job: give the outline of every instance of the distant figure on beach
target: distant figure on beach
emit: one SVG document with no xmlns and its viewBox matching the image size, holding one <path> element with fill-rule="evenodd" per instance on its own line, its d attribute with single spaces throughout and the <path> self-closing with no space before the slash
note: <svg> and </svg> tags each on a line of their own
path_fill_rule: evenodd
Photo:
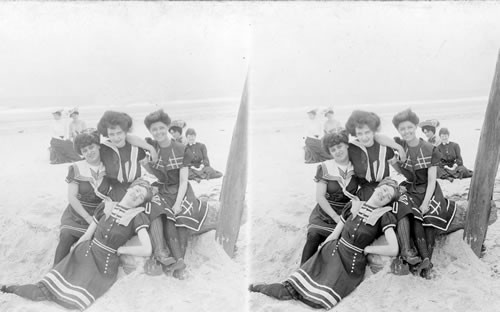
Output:
<svg viewBox="0 0 500 312">
<path fill-rule="evenodd" d="M 423 132 L 427 138 L 427 141 L 435 146 L 437 146 L 442 142 L 436 134 L 436 130 L 437 128 L 440 124 L 438 120 L 432 119 L 434 120 L 428 120 L 421 122 L 420 122 L 418 126 L 420 126 Z"/>
<path fill-rule="evenodd" d="M 332 108 L 329 108 L 325 113 L 325 118 L 326 116 L 327 120 L 324 125 L 324 134 L 334 131 L 339 128 L 343 128 L 342 124 L 338 121 L 339 120 L 334 119 L 334 112 Z"/>
<path fill-rule="evenodd" d="M 152 198 L 152 189 L 148 182 L 139 179 L 130 185 L 122 199 L 118 202 L 101 203 L 96 210 L 91 223 L 85 233 L 76 244 L 74 249 L 36 284 L 16 285 L 4 285 L 0 287 L 1 292 L 14 294 L 35 301 L 52 301 L 68 309 L 84 310 L 105 293 L 117 280 L 120 255 L 147 256 L 151 255 L 151 242 L 147 231 L 149 220 L 144 213 L 144 204 Z M 138 234 L 140 246 L 123 246 L 132 236 Z"/>
<path fill-rule="evenodd" d="M 340 221 L 340 216 L 345 206 L 350 200 L 354 198 L 358 187 L 358 182 L 354 172 L 354 167 L 350 161 L 348 152 L 349 144 L 348 132 L 338 127 L 335 131 L 325 134 L 322 140 L 323 148 L 330 153 L 333 159 L 324 161 L 318 166 L 314 180 L 316 183 L 316 190 L 315 197 L 317 203 L 309 218 L 309 223 L 307 231 L 307 240 L 302 252 L 301 265 L 305 263 L 309 258 L 315 254 L 319 246 L 333 231 L 336 226 Z"/>
<path fill-rule="evenodd" d="M 49 150 L 50 152 L 50 164 L 58 164 L 72 162 L 81 160 L 81 157 L 75 152 L 73 148 L 73 144 L 68 138 L 68 134 L 67 127 L 65 122 L 62 118 L 62 110 L 58 110 L 52 113 L 54 119 L 51 126 L 51 138 Z"/>
<path fill-rule="evenodd" d="M 262 293 L 280 300 L 299 300 L 311 307 L 318 308 L 330 309 L 357 288 L 363 280 L 367 263 L 367 254 L 375 254 L 395 257 L 398 253 L 398 241 L 395 233 L 396 219 L 392 212 L 391 203 L 399 198 L 399 188 L 396 181 L 386 177 L 378 185 L 367 202 L 355 201 L 343 210 L 338 224 L 317 252 L 294 273 L 282 283 L 264 284 L 253 284 L 249 285 L 249 291 Z M 373 241 L 384 233 L 387 243 L 386 245 L 372 246 Z"/>
<path fill-rule="evenodd" d="M 153 137 L 153 141 L 148 138 L 148 142 L 156 149 L 159 156 L 157 161 L 142 163 L 145 168 L 159 180 L 158 201 L 153 200 L 153 205 L 161 208 L 159 213 L 155 213 L 156 220 L 161 220 L 162 229 L 175 262 L 172 266 L 163 268 L 167 271 L 172 272 L 173 276 L 180 279 L 184 278 L 186 265 L 184 261 L 190 231 L 198 232 L 203 224 L 208 211 L 207 202 L 201 201 L 196 197 L 192 188 L 188 181 L 188 171 L 189 160 L 185 155 L 185 146 L 173 140 L 167 135 L 171 121 L 169 116 L 162 109 L 148 114 L 143 122 Z M 151 219 L 155 218 L 152 212 Z"/>
<path fill-rule="evenodd" d="M 309 120 L 306 127 L 305 146 L 304 145 L 305 157 L 305 163 L 316 163 L 331 159 L 331 155 L 325 152 L 321 145 L 321 139 L 324 133 L 323 126 L 322 122 L 317 118 L 317 109 L 310 109 L 307 113 Z"/>
<path fill-rule="evenodd" d="M 87 128 L 85 122 L 79 119 L 79 113 L 78 108 L 75 108 L 69 111 L 69 115 L 72 120 L 69 124 L 69 138 L 72 142 L 73 141 L 77 135 Z"/>
<path fill-rule="evenodd" d="M 402 138 L 398 143 L 406 149 L 407 160 L 395 166 L 402 175 L 407 179 L 400 184 L 408 191 L 400 197 L 393 210 L 397 217 L 398 223 L 397 231 L 401 247 L 401 255 L 408 264 L 414 266 L 415 274 L 429 279 L 432 266 L 431 260 L 435 242 L 436 231 L 446 231 L 450 225 L 456 211 L 456 206 L 454 202 L 445 198 L 437 180 L 437 169 L 441 159 L 440 151 L 431 144 L 416 136 L 417 125 L 419 124 L 419 118 L 411 109 L 407 109 L 394 115 L 392 122 Z M 411 238 L 412 236 L 421 259 L 416 259 L 411 252 Z"/>
<path fill-rule="evenodd" d="M 214 179 L 222 177 L 222 173 L 212 168 L 209 160 L 206 146 L 202 143 L 196 141 L 196 131 L 192 128 L 187 128 L 186 133 L 187 143 L 185 151 L 185 156 L 189 164 L 189 180 L 194 180 L 198 182 L 204 179 Z"/>
<path fill-rule="evenodd" d="M 466 168 L 463 164 L 460 147 L 458 143 L 453 142 L 449 141 L 449 137 L 450 133 L 447 128 L 443 128 L 439 130 L 439 135 L 441 139 L 441 143 L 437 147 L 437 148 L 441 154 L 441 162 L 438 168 L 438 179 L 445 179 L 451 182 L 455 179 L 471 178 L 474 172 Z"/>
<path fill-rule="evenodd" d="M 88 129 L 88 132 L 83 131 L 75 137 L 74 144 L 75 150 L 79 155 L 83 155 L 84 160 L 76 162 L 69 166 L 66 181 L 68 184 L 68 199 L 69 203 L 61 218 L 61 223 L 59 241 L 55 254 L 54 261 L 54 266 L 60 262 L 69 252 L 74 243 L 84 234 L 88 227 L 92 222 L 92 217 L 98 205 L 106 198 L 111 186 L 106 175 L 105 168 L 100 158 L 100 136 L 95 129 Z"/>
<path fill-rule="evenodd" d="M 182 127 L 178 126 L 170 126 L 169 131 L 173 138 L 173 140 L 184 145 L 188 144 L 187 143 L 187 140 L 185 136 L 183 136 L 183 131 Z"/>
</svg>

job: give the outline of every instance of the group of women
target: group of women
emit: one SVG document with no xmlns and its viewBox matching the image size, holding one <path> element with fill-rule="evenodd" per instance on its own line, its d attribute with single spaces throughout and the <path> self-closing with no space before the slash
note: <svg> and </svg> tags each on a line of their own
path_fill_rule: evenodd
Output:
<svg viewBox="0 0 500 312">
<path fill-rule="evenodd" d="M 447 230 L 456 211 L 455 203 L 445 198 L 437 181 L 437 168 L 441 160 L 440 153 L 435 146 L 417 137 L 419 118 L 412 110 L 408 109 L 395 115 L 392 121 L 400 136 L 395 141 L 377 133 L 380 126 L 380 119 L 374 112 L 354 111 L 349 118 L 345 128 L 325 135 L 322 140 L 323 149 L 332 157 L 318 165 L 315 177 L 317 204 L 310 216 L 306 242 L 302 255 L 300 268 L 282 283 L 264 284 L 252 284 L 248 289 L 282 300 L 299 300 L 314 308 L 331 308 L 351 292 L 363 281 L 368 254 L 375 254 L 389 256 L 397 256 L 407 269 L 394 272 L 401 274 L 412 272 L 426 278 L 431 278 L 432 256 L 436 232 Z M 400 184 L 390 178 L 389 164 L 407 179 Z M 383 233 L 387 244 L 375 246 L 371 244 Z"/>
<path fill-rule="evenodd" d="M 185 154 L 185 146 L 169 138 L 170 117 L 162 109 L 148 114 L 143 122 L 153 137 L 146 141 L 129 134 L 132 127 L 132 119 L 128 114 L 114 111 L 106 111 L 98 123 L 97 130 L 84 130 L 74 138 L 74 148 L 84 159 L 70 164 L 67 177 L 69 203 L 61 219 L 60 240 L 56 250 L 53 268 L 37 284 L 17 285 L 2 285 L 0 291 L 7 293 L 13 293 L 32 300 L 50 300 L 68 308 L 84 310 L 106 292 L 117 279 L 120 255 L 150 256 L 161 272 L 170 273 L 175 277 L 182 279 L 186 268 L 184 261 L 189 232 L 199 231 L 207 215 L 207 204 L 196 197 L 188 181 L 189 154 Z M 141 166 L 156 177 L 155 188 L 142 177 Z M 126 242 L 134 235 L 138 236 L 139 246 L 127 246 Z M 152 275 L 159 271 L 148 266 Z"/>
</svg>

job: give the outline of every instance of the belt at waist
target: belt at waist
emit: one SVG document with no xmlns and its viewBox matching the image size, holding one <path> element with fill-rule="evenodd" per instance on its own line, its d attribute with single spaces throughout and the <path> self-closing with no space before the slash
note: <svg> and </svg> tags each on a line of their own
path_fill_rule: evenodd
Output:
<svg viewBox="0 0 500 312">
<path fill-rule="evenodd" d="M 95 238 L 92 241 L 93 244 L 110 253 L 116 254 L 117 251 L 116 250 L 112 248 L 107 246 Z"/>
<path fill-rule="evenodd" d="M 359 253 L 363 253 L 364 251 L 364 250 L 356 246 L 355 246 L 348 242 L 343 238 L 341 238 L 340 241 L 343 245 L 352 250 Z"/>
</svg>

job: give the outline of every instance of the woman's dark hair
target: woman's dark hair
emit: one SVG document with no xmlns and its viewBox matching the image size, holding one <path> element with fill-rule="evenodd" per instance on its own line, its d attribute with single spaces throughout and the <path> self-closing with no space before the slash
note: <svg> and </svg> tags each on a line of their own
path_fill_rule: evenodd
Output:
<svg viewBox="0 0 500 312">
<path fill-rule="evenodd" d="M 81 150 L 83 148 L 92 144 L 96 144 L 99 145 L 100 143 L 100 136 L 96 129 L 87 129 L 83 132 L 77 135 L 74 140 L 73 147 L 74 145 L 74 150 L 80 155 L 82 155 Z"/>
<path fill-rule="evenodd" d="M 179 132 L 177 133 L 182 134 L 182 128 L 178 126 L 171 126 L 169 129 L 170 134 L 172 132 Z"/>
<path fill-rule="evenodd" d="M 352 113 L 346 123 L 345 127 L 349 134 L 356 137 L 356 128 L 361 128 L 366 125 L 371 130 L 374 132 L 378 131 L 381 123 L 379 116 L 372 112 L 363 111 L 359 110 L 352 111 Z"/>
<path fill-rule="evenodd" d="M 424 126 L 422 126 L 422 130 L 431 131 L 434 135 L 436 132 L 436 127 L 428 125 Z"/>
<path fill-rule="evenodd" d="M 405 121 L 408 121 L 414 124 L 414 125 L 418 125 L 419 123 L 419 117 L 409 108 L 405 110 L 398 113 L 393 117 L 392 122 L 396 129 L 398 128 L 399 124 Z"/>
<path fill-rule="evenodd" d="M 122 112 L 110 111 L 106 111 L 99 121 L 97 127 L 100 134 L 106 137 L 108 136 L 108 130 L 109 128 L 113 129 L 119 127 L 125 132 L 129 132 L 132 127 L 132 118 L 127 114 Z"/>
<path fill-rule="evenodd" d="M 322 139 L 322 146 L 325 151 L 329 154 L 330 154 L 329 148 L 330 148 L 341 143 L 349 144 L 348 143 L 348 134 L 346 130 L 344 129 L 338 129 L 340 130 L 334 132 L 330 132 L 324 135 Z"/>
<path fill-rule="evenodd" d="M 163 108 L 159 110 L 155 111 L 147 115 L 144 120 L 144 123 L 147 129 L 150 129 L 151 125 L 156 122 L 160 122 L 164 123 L 168 128 L 171 124 L 171 120 L 168 114 L 163 111 Z"/>
<path fill-rule="evenodd" d="M 444 134 L 449 135 L 450 133 L 448 129 L 449 128 L 441 128 L 439 132 L 439 136 L 440 135 Z"/>
</svg>

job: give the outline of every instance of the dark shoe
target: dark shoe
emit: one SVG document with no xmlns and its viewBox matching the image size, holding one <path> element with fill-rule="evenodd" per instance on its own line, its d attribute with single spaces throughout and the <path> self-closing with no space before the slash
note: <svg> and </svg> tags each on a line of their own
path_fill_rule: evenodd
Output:
<svg viewBox="0 0 500 312">
<path fill-rule="evenodd" d="M 165 266 L 169 266 L 175 263 L 176 262 L 175 258 L 170 256 L 170 253 L 166 250 L 161 250 L 154 253 L 154 258 L 163 265 Z"/>
<path fill-rule="evenodd" d="M 410 249 L 411 250 L 402 250 L 400 256 L 401 254 L 401 258 L 406 262 L 411 265 L 415 265 L 423 261 L 422 260 L 419 256 L 418 256 L 414 250 Z"/>
<path fill-rule="evenodd" d="M 154 276 L 158 276 L 163 274 L 162 265 L 158 263 L 155 259 L 149 258 L 144 265 L 144 270 L 147 275 Z"/>
<path fill-rule="evenodd" d="M 422 269 L 420 276 L 426 279 L 430 280 L 432 278 L 431 274 L 433 265 L 432 264 L 431 262 L 429 266 L 429 267 L 425 269 Z"/>
<path fill-rule="evenodd" d="M 261 292 L 262 287 L 267 285 L 265 284 L 250 284 L 248 288 L 249 291 L 252 292 Z"/>
<path fill-rule="evenodd" d="M 390 268 L 391 266 L 391 272 L 396 275 L 408 275 L 410 272 L 408 263 L 405 263 L 399 256 L 392 261 Z"/>
<path fill-rule="evenodd" d="M 415 269 L 415 274 L 418 276 L 422 276 L 422 271 L 425 269 L 429 269 L 429 272 L 432 265 L 429 258 L 425 258 Z"/>
</svg>

